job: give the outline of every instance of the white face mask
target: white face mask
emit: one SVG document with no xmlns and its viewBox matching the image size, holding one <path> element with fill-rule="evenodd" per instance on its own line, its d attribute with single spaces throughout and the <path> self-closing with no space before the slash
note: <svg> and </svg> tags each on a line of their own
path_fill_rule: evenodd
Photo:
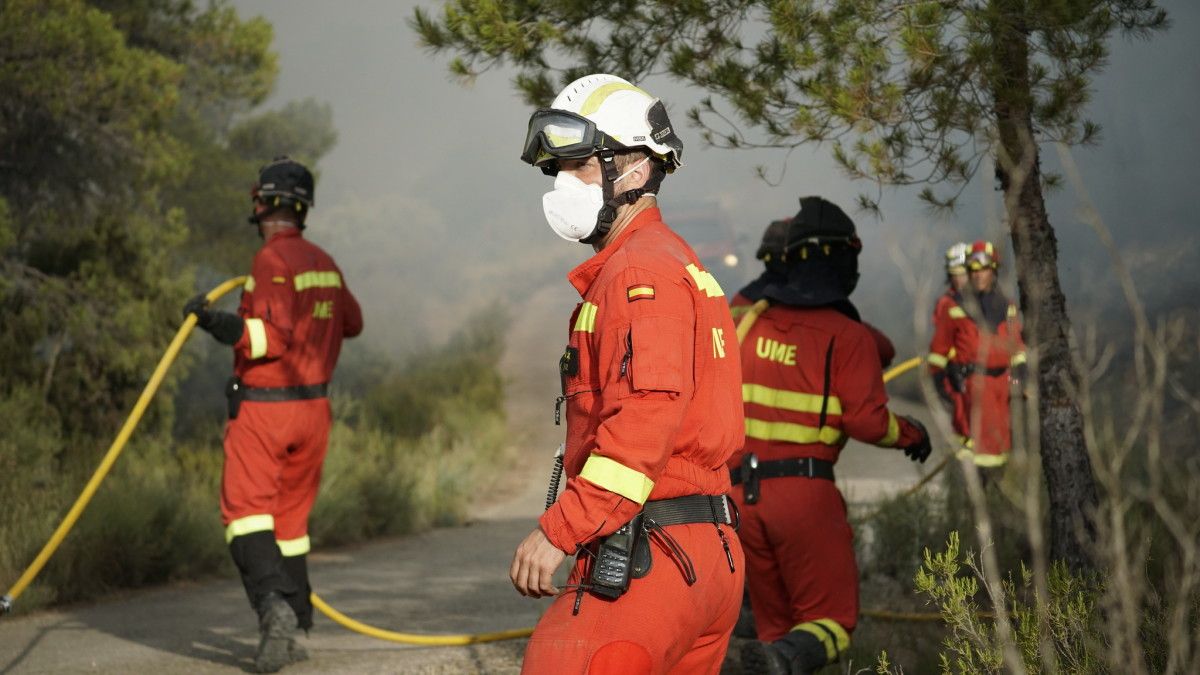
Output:
<svg viewBox="0 0 1200 675">
<path fill-rule="evenodd" d="M 570 172 L 560 171 L 556 177 L 553 190 L 543 195 L 543 209 L 547 221 L 556 234 L 569 241 L 578 242 L 590 236 L 597 229 L 599 212 L 604 204 L 603 191 L 600 185 L 585 183 Z M 650 159 L 646 158 L 617 177 L 617 183 Z"/>
</svg>

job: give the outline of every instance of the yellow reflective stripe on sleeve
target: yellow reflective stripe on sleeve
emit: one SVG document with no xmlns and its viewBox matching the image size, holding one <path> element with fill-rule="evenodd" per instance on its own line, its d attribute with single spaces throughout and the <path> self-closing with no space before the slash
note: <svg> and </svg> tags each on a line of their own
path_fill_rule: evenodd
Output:
<svg viewBox="0 0 1200 675">
<path fill-rule="evenodd" d="M 243 285 L 244 292 L 253 292 L 256 286 L 254 277 L 251 275 L 247 275 L 246 280 Z"/>
<path fill-rule="evenodd" d="M 594 332 L 596 318 L 598 306 L 590 302 L 584 302 L 580 308 L 573 330 L 590 333 Z"/>
<path fill-rule="evenodd" d="M 1025 352 L 1019 352 L 1013 356 L 1010 361 L 1010 366 L 1014 366 L 1021 365 L 1026 363 L 1026 356 Z"/>
<path fill-rule="evenodd" d="M 342 288 L 342 281 L 339 273 L 335 271 L 308 271 L 295 276 L 294 281 L 295 288 L 297 292 L 312 288 Z"/>
<path fill-rule="evenodd" d="M 795 631 L 802 631 L 811 634 L 819 640 L 825 649 L 828 664 L 838 661 L 841 655 L 848 651 L 850 644 L 850 637 L 847 631 L 836 622 L 831 619 L 825 618 L 799 624 L 790 630 Z"/>
<path fill-rule="evenodd" d="M 978 453 L 974 453 L 973 460 L 976 466 L 987 468 L 992 468 L 1002 466 L 1007 463 L 1007 453 L 997 455 Z"/>
<path fill-rule="evenodd" d="M 600 487 L 620 495 L 639 504 L 644 504 L 654 486 L 654 482 L 644 474 L 604 456 L 594 454 L 590 455 L 579 476 Z"/>
<path fill-rule="evenodd" d="M 889 418 L 887 431 L 885 436 L 879 441 L 879 445 L 887 447 L 891 447 L 895 445 L 900 435 L 900 426 L 897 417 L 889 411 L 888 414 Z"/>
<path fill-rule="evenodd" d="M 702 270 L 693 263 L 689 263 L 686 267 L 686 269 L 693 279 L 698 288 L 705 293 L 707 297 L 724 297 L 724 292 L 715 278 L 710 272 Z"/>
<path fill-rule="evenodd" d="M 257 514 L 233 520 L 226 528 L 225 537 L 227 544 L 236 537 L 258 532 L 274 530 L 274 519 L 272 515 L 268 514 Z"/>
<path fill-rule="evenodd" d="M 736 321 L 738 320 L 752 308 L 752 305 L 741 305 L 730 308 L 731 317 Z"/>
<path fill-rule="evenodd" d="M 1007 309 L 1007 313 L 1006 314 L 1008 318 L 1016 318 L 1018 311 L 1016 306 L 1010 304 Z"/>
<path fill-rule="evenodd" d="M 961 307 L 957 306 L 953 306 L 949 308 L 948 313 L 949 317 L 953 319 L 963 319 L 967 318 L 967 314 Z"/>
<path fill-rule="evenodd" d="M 742 385 L 742 394 L 744 402 L 790 411 L 819 414 L 821 410 L 823 395 L 813 394 L 770 388 L 762 385 L 746 383 Z M 842 410 L 839 397 L 829 396 L 825 412 L 830 415 L 842 415 Z"/>
<path fill-rule="evenodd" d="M 265 326 L 262 319 L 256 318 L 246 318 L 245 325 L 248 334 L 250 350 L 250 359 L 257 359 L 266 355 L 268 350 L 268 341 Z"/>
<path fill-rule="evenodd" d="M 773 422 L 746 417 L 745 422 L 745 436 L 766 441 L 784 441 L 800 444 L 821 443 L 826 445 L 837 446 L 843 441 L 844 436 L 840 430 L 829 426 L 823 427 L 819 430 L 815 427 L 785 422 Z"/>
<path fill-rule="evenodd" d="M 311 550 L 310 539 L 308 535 L 296 539 L 286 540 L 277 540 L 277 544 L 283 557 L 293 557 L 307 554 Z"/>
<path fill-rule="evenodd" d="M 932 365 L 939 368 L 944 368 L 948 365 L 949 359 L 948 357 L 940 354 L 930 353 L 927 357 L 927 362 Z"/>
</svg>

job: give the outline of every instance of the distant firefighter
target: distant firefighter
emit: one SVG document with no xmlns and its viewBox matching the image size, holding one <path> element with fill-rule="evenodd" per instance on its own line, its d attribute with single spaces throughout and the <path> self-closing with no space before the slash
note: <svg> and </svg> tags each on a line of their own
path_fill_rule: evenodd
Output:
<svg viewBox="0 0 1200 675">
<path fill-rule="evenodd" d="M 234 376 L 227 387 L 228 409 L 220 505 L 227 541 L 250 601 L 259 616 L 260 642 L 255 660 L 255 672 L 274 672 L 307 656 L 294 637 L 297 628 L 311 628 L 312 614 L 306 557 L 309 550 L 308 517 L 316 497 L 331 424 L 331 411 L 327 391 L 344 339 L 359 335 L 364 327 L 360 308 L 332 258 L 301 235 L 313 201 L 314 181 L 307 167 L 281 156 L 263 167 L 252 191 L 253 211 L 250 217 L 264 243 L 255 256 L 237 314 L 209 309 L 203 294 L 191 299 L 183 311 L 198 316 L 197 325 L 234 350 Z"/>
<path fill-rule="evenodd" d="M 839 660 L 847 651 L 859 614 L 858 575 L 845 503 L 834 482 L 834 466 L 848 438 L 879 446 L 902 449 L 912 460 L 924 462 L 932 447 L 921 423 L 890 413 L 876 341 L 848 298 L 857 284 L 860 243 L 853 222 L 839 207 L 819 197 L 806 197 L 786 233 L 784 281 L 766 285 L 763 296 L 739 323 L 746 433 L 746 445 L 730 462 L 735 501 L 742 518 L 740 533 L 747 560 L 747 577 L 759 641 L 748 642 L 741 653 L 744 673 L 808 673 Z"/>
<path fill-rule="evenodd" d="M 935 317 L 935 332 L 930 348 L 929 363 L 940 388 L 943 380 L 956 397 L 954 427 L 958 433 L 968 438 L 971 452 L 965 449 L 960 454 L 971 457 L 979 467 L 997 467 L 1005 464 L 1011 446 L 1010 389 L 1013 380 L 1024 380 L 1026 357 L 1017 307 L 997 286 L 996 272 L 1001 260 L 993 244 L 987 241 L 975 241 L 966 255 L 969 283 L 957 296 L 939 304 L 942 314 Z"/>
<path fill-rule="evenodd" d="M 969 283 L 967 268 L 967 257 L 970 251 L 970 245 L 959 241 L 946 250 L 944 262 L 947 288 L 936 302 L 932 318 L 934 335 L 950 330 L 955 319 L 950 316 L 952 309 L 961 307 L 963 303 L 963 293 Z M 961 436 L 958 440 L 962 453 L 970 454 L 966 406 L 963 393 L 958 391 L 951 380 L 946 377 L 947 366 L 956 353 L 953 346 L 942 346 L 946 352 L 931 351 L 927 358 L 937 394 L 951 410 L 955 431 Z"/>
</svg>

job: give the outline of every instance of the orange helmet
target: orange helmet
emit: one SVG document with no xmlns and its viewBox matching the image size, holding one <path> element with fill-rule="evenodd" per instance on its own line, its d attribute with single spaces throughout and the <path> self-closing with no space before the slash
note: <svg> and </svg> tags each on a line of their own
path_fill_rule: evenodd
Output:
<svg viewBox="0 0 1200 675">
<path fill-rule="evenodd" d="M 994 246 L 990 241 L 978 240 L 972 244 L 967 260 L 967 266 L 969 270 L 976 271 L 988 268 L 995 269 L 998 267 L 1000 260 L 999 256 Z"/>
</svg>

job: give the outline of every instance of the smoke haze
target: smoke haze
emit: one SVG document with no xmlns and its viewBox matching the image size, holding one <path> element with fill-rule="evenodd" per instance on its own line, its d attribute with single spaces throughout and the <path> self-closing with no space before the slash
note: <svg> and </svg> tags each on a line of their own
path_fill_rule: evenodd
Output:
<svg viewBox="0 0 1200 675">
<path fill-rule="evenodd" d="M 559 240 L 542 220 L 540 200 L 551 180 L 517 160 L 529 112 L 510 84 L 511 72 L 486 72 L 470 87 L 459 86 L 447 75 L 446 58 L 425 54 L 405 22 L 415 3 L 360 0 L 355 3 L 238 1 L 234 3 L 244 15 L 263 15 L 274 24 L 282 74 L 270 106 L 309 96 L 332 104 L 340 141 L 322 163 L 309 236 L 332 249 L 365 307 L 371 346 L 399 356 L 424 343 L 442 339 L 471 313 L 505 307 L 538 330 L 522 330 L 531 359 L 544 361 L 550 383 L 566 316 L 577 297 L 562 277 L 591 250 Z M 1149 41 L 1115 39 L 1108 68 L 1094 83 L 1090 115 L 1104 127 L 1099 147 L 1073 150 L 1097 210 L 1111 228 L 1152 307 L 1194 305 L 1199 276 L 1188 258 L 1198 250 L 1192 204 L 1200 130 L 1194 119 L 1200 92 L 1200 7 L 1187 0 L 1165 0 L 1173 28 Z M 991 236 L 1010 249 L 999 225 L 1000 202 L 988 179 L 967 186 L 961 209 L 948 216 L 930 216 L 907 190 L 884 193 L 882 222 L 852 209 L 856 195 L 873 187 L 845 179 L 822 147 L 803 148 L 792 154 L 779 188 L 754 177 L 754 166 L 765 164 L 776 177 L 785 163 L 782 152 L 707 150 L 682 116 L 703 94 L 660 77 L 639 83 L 666 101 L 685 145 L 684 167 L 666 181 L 661 201 L 667 222 L 682 211 L 716 210 L 738 236 L 745 260 L 769 221 L 796 212 L 800 195 L 820 194 L 842 205 L 857 220 L 865 245 L 856 300 L 867 317 L 893 335 L 902 353 L 920 348 L 926 336 L 923 318 L 940 281 L 940 254 L 953 240 Z M 1078 212 L 1080 201 L 1066 186 L 1050 196 L 1051 221 L 1060 236 L 1061 275 L 1075 318 L 1099 316 L 1118 299 L 1107 254 Z M 1047 171 L 1058 170 L 1054 149 L 1045 147 L 1042 160 Z M 738 272 L 743 281 L 755 274 L 752 261 Z"/>
</svg>

